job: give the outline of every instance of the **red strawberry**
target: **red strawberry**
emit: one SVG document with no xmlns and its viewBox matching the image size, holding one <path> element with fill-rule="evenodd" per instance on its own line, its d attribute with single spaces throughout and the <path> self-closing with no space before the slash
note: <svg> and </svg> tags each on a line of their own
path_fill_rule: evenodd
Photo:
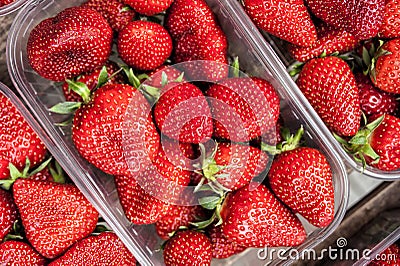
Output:
<svg viewBox="0 0 400 266">
<path fill-rule="evenodd" d="M 211 243 L 208 237 L 204 233 L 193 231 L 187 230 L 179 232 L 172 237 L 166 244 L 163 252 L 164 262 L 166 266 L 171 266 L 204 265 L 211 265 L 212 251 L 211 247 Z"/>
<path fill-rule="evenodd" d="M 334 217 L 334 191 L 331 168 L 325 156 L 319 151 L 313 148 L 305 147 L 300 147 L 289 151 L 284 152 L 275 157 L 268 174 L 270 184 L 273 191 L 279 199 L 295 212 L 300 214 L 308 220 L 312 224 L 318 227 L 324 227 L 330 224 Z"/>
<path fill-rule="evenodd" d="M 397 244 L 393 244 L 390 246 L 381 253 L 373 260 L 367 265 L 371 266 L 396 266 L 400 265 L 400 248 Z"/>
<path fill-rule="evenodd" d="M 212 226 L 208 228 L 207 229 L 207 233 L 210 239 L 212 246 L 212 256 L 213 258 L 222 259 L 227 258 L 231 256 L 239 253 L 245 250 L 247 248 L 245 247 L 237 244 L 224 236 L 221 230 L 221 226 Z"/>
<path fill-rule="evenodd" d="M 124 62 L 130 66 L 139 70 L 151 70 L 163 64 L 170 55 L 172 51 L 172 40 L 169 34 L 164 27 L 157 23 L 146 21 L 132 21 L 120 31 L 118 37 L 118 49 L 119 55 Z"/>
<path fill-rule="evenodd" d="M 115 233 L 111 232 L 104 232 L 97 235 L 93 235 L 79 241 L 75 244 L 63 255 L 49 264 L 49 266 L 64 266 L 75 265 L 88 266 L 97 265 L 99 266 L 103 265 L 114 266 L 129 266 L 136 265 L 136 260 Z"/>
<path fill-rule="evenodd" d="M 360 126 L 361 113 L 358 94 L 358 89 L 356 85 L 354 76 L 350 68 L 344 60 L 340 58 L 332 56 L 328 56 L 323 58 L 316 58 L 312 59 L 305 64 L 302 69 L 297 80 L 298 86 L 318 114 L 328 127 L 336 134 L 344 136 L 352 136 L 356 134 Z"/>
<path fill-rule="evenodd" d="M 9 164 L 11 163 L 21 170 L 25 167 L 26 159 L 29 159 L 31 168 L 41 163 L 45 157 L 47 150 L 42 142 L 21 114 L 6 96 L 0 93 L 0 179 L 7 179 L 10 175 Z"/>
<path fill-rule="evenodd" d="M 163 88 L 164 93 L 160 97 L 155 106 L 154 111 L 154 117 L 156 124 L 160 129 L 162 133 L 171 138 L 182 142 L 193 143 L 200 143 L 208 141 L 212 137 L 213 127 L 210 109 L 206 99 L 199 88 L 190 83 L 178 83 L 172 82 Z"/>
<path fill-rule="evenodd" d="M 162 148 L 166 157 L 170 163 L 185 170 L 192 170 L 192 164 L 196 157 L 196 153 L 191 143 L 185 143 L 166 138 L 161 141 Z"/>
<path fill-rule="evenodd" d="M 30 33 L 27 46 L 27 54 L 31 67 L 40 75 L 48 79 L 55 81 L 61 81 L 78 75 L 82 73 L 89 72 L 102 65 L 106 62 L 110 54 L 113 34 L 111 28 L 105 19 L 97 12 L 89 8 L 77 7 L 72 7 L 64 10 L 54 17 L 46 19 L 39 23 Z"/>
<path fill-rule="evenodd" d="M 317 40 L 317 36 L 315 27 L 307 10 L 307 9 L 302 0 L 293 0 L 289 1 L 285 0 L 270 1 L 258 0 L 244 0 L 244 5 L 246 12 L 258 27 L 265 31 L 289 42 L 299 46 L 310 46 Z"/>
<path fill-rule="evenodd" d="M 156 14 L 160 13 L 166 10 L 171 4 L 174 0 L 123 0 L 124 3 L 130 6 L 137 12 L 144 15 L 148 16 L 152 16 Z"/>
<path fill-rule="evenodd" d="M 396 98 L 396 95 L 381 90 L 374 86 L 372 82 L 369 77 L 361 73 L 356 73 L 355 76 L 357 85 L 359 89 L 360 105 L 362 112 L 368 116 L 374 114 L 389 114 L 394 115 L 399 105 Z"/>
<path fill-rule="evenodd" d="M 133 20 L 136 14 L 134 11 L 124 4 L 122 0 L 113 0 L 109 1 L 97 0 L 88 0 L 82 4 L 82 6 L 94 9 L 102 15 L 107 21 L 111 27 L 114 31 L 118 32 L 129 23 L 129 22 Z"/>
<path fill-rule="evenodd" d="M 376 36 L 382 23 L 383 14 L 384 10 L 385 0 L 357 0 L 353 1 L 331 0 L 307 0 L 305 1 L 313 14 L 327 23 L 337 28 L 343 29 L 354 35 L 358 40 L 365 40 Z"/>
<path fill-rule="evenodd" d="M 20 241 L 9 240 L 0 244 L 0 265 L 11 265 L 42 266 L 46 265 L 46 260 L 38 253 L 28 244 Z"/>
<path fill-rule="evenodd" d="M 299 219 L 281 203 L 275 197 L 263 184 L 252 183 L 228 195 L 224 202 L 221 213 L 223 221 L 221 228 L 222 232 L 225 237 L 239 245 L 247 247 L 284 246 L 292 246 L 301 244 L 306 239 L 306 233 Z"/>
<path fill-rule="evenodd" d="M 289 52 L 292 57 L 301 62 L 305 62 L 312 58 L 317 57 L 324 53 L 328 55 L 336 52 L 341 53 L 347 52 L 353 50 L 356 46 L 358 44 L 358 40 L 351 34 L 344 30 L 335 28 L 329 25 L 321 24 L 316 27 L 317 31 L 318 39 L 314 43 L 309 46 L 304 47 L 293 45 L 289 46 Z"/>
<path fill-rule="evenodd" d="M 400 23 L 400 1 L 398 0 L 386 0 L 386 2 L 384 10 L 383 21 L 381 27 L 379 31 L 379 37 L 386 38 L 393 38 L 400 37 L 400 31 L 399 33 Z"/>
<path fill-rule="evenodd" d="M 100 67 L 90 72 L 79 75 L 75 80 L 75 81 L 84 83 L 89 88 L 90 92 L 98 86 L 99 77 L 102 73 L 104 67 Z M 111 61 L 107 61 L 105 65 L 105 69 L 107 73 L 108 78 L 107 83 L 113 84 L 117 83 L 118 84 L 124 82 L 123 76 L 115 73 L 119 70 L 119 66 L 115 63 Z M 69 89 L 69 85 L 66 81 L 62 87 L 65 98 L 66 101 L 77 102 L 81 102 L 82 98 L 80 95 Z"/>
<path fill-rule="evenodd" d="M 17 179 L 13 185 L 13 192 L 14 200 L 19 210 L 23 226 L 28 240 L 37 251 L 46 258 L 55 258 L 61 254 L 77 241 L 87 236 L 92 233 L 96 226 L 98 218 L 98 212 L 83 195 L 76 186 L 69 184 L 61 184 L 50 182 L 38 181 L 30 179 Z"/>
<path fill-rule="evenodd" d="M 0 3 L 0 7 L 1 7 L 5 6 L 14 2 L 16 0 L 1 0 Z"/>
<path fill-rule="evenodd" d="M 15 222 L 17 218 L 17 208 L 14 202 L 12 195 L 8 192 L 2 189 L 0 189 L 0 214 L 1 212 L 0 219 L 0 241 L 3 241 L 4 237 L 12 230 L 12 227 Z"/>
<path fill-rule="evenodd" d="M 394 39 L 388 41 L 380 47 L 377 52 L 375 65 L 371 71 L 371 79 L 378 88 L 384 91 L 391 93 L 400 93 L 400 39 Z"/>
<path fill-rule="evenodd" d="M 155 87 L 156 88 L 160 88 L 164 87 L 167 83 L 172 82 L 178 80 L 182 77 L 182 81 L 186 81 L 185 80 L 184 76 L 181 76 L 185 73 L 173 66 L 167 65 L 161 65 L 161 66 L 155 69 L 148 74 L 149 78 L 145 80 L 142 84 L 149 86 Z"/>
<path fill-rule="evenodd" d="M 260 136 L 276 125 L 279 115 L 280 106 L 279 97 L 277 93 L 270 83 L 265 80 L 258 78 L 230 78 L 221 81 L 213 85 L 207 90 L 206 95 L 211 98 L 210 103 L 214 121 L 214 136 L 220 138 L 229 139 L 236 142 L 247 141 Z"/>
<path fill-rule="evenodd" d="M 157 153 L 159 145 L 159 136 L 152 121 L 149 104 L 139 91 L 128 85 L 118 84 L 108 84 L 96 90 L 91 99 L 88 103 L 82 105 L 76 112 L 74 118 L 72 132 L 72 139 L 80 154 L 91 163 L 105 172 L 114 175 L 130 175 L 130 171 L 142 168 L 153 159 Z M 123 145 L 134 145 L 130 148 L 123 150 Z M 123 133 L 130 135 L 130 138 L 125 140 Z M 135 123 L 136 127 L 129 126 L 129 123 Z M 130 115 L 124 115 L 127 111 Z"/>
</svg>

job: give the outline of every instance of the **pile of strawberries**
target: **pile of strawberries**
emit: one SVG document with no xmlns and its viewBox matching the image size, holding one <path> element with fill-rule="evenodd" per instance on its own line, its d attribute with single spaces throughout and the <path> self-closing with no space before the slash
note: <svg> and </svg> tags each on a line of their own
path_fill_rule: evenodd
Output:
<svg viewBox="0 0 400 266">
<path fill-rule="evenodd" d="M 297 85 L 333 134 L 347 152 L 353 155 L 354 159 L 365 167 L 369 165 L 383 171 L 394 171 L 400 169 L 400 120 L 399 115 L 400 73 L 400 2 L 396 0 L 364 0 L 350 1 L 332 0 L 324 1 L 316 0 L 296 1 L 290 4 L 282 0 L 267 4 L 262 1 L 246 0 L 242 2 L 247 13 L 259 28 L 287 42 L 287 51 L 297 62 L 291 74 L 297 77 Z"/>
<path fill-rule="evenodd" d="M 213 13 L 204 0 L 146 1 L 90 0 L 76 6 L 62 10 L 55 16 L 41 21 L 30 33 L 27 48 L 28 59 L 31 66 L 40 76 L 53 81 L 64 81 L 62 88 L 66 99 L 49 110 L 61 114 L 72 114 L 71 129 L 72 141 L 80 155 L 96 167 L 113 177 L 125 215 L 133 224 L 154 224 L 158 235 L 166 241 L 162 248 L 165 265 L 209 265 L 212 258 L 227 258 L 250 247 L 281 246 L 297 246 L 305 241 L 307 234 L 297 214 L 302 216 L 312 225 L 322 228 L 331 224 L 335 214 L 334 190 L 331 167 L 326 157 L 318 149 L 302 146 L 304 129 L 293 132 L 286 129 L 280 116 L 280 101 L 277 91 L 268 81 L 258 77 L 250 77 L 240 72 L 237 60 L 228 57 L 228 41 Z M 59 250 L 53 257 L 65 251 Z M 62 257 L 70 257 L 67 252 Z"/>
</svg>

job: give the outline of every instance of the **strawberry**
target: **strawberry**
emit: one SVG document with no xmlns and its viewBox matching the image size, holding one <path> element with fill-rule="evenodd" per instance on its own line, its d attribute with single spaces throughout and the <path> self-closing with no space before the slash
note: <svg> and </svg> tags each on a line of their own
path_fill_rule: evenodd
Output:
<svg viewBox="0 0 400 266">
<path fill-rule="evenodd" d="M 14 202 L 12 195 L 8 192 L 2 189 L 0 189 L 0 214 L 1 212 L 0 221 L 0 241 L 4 241 L 3 240 L 7 234 L 11 232 L 13 224 L 14 224 L 16 220 L 18 215 L 17 212 L 17 208 Z"/>
<path fill-rule="evenodd" d="M 315 58 L 319 56 L 324 53 L 328 55 L 336 52 L 341 54 L 352 50 L 356 47 L 359 42 L 353 35 L 342 29 L 338 29 L 328 25 L 322 23 L 316 26 L 317 34 L 318 38 L 314 43 L 309 46 L 304 47 L 293 45 L 289 45 L 289 52 L 292 57 L 301 62 L 305 62 L 312 58 Z"/>
<path fill-rule="evenodd" d="M 44 257 L 43 257 L 38 253 L 28 244 L 24 242 L 12 240 L 10 240 L 0 244 L 0 265 L 10 265 L 33 266 L 42 266 L 46 265 L 46 261 Z"/>
<path fill-rule="evenodd" d="M 157 153 L 159 145 L 159 136 L 151 117 L 149 104 L 139 91 L 129 85 L 117 84 L 107 84 L 95 91 L 90 100 L 80 106 L 76 112 L 74 117 L 72 131 L 72 139 L 77 149 L 82 156 L 95 166 L 107 173 L 114 175 L 130 175 L 131 170 L 135 171 L 143 167 L 153 159 Z M 130 123 L 138 123 L 139 128 L 129 126 Z M 130 135 L 129 139 L 124 139 L 124 134 Z M 128 149 L 123 150 L 123 145 L 127 145 Z M 130 115 L 124 115 L 127 111 Z"/>
<path fill-rule="evenodd" d="M 165 154 L 164 156 L 167 158 L 170 163 L 185 170 L 193 170 L 192 164 L 195 159 L 197 155 L 194 149 L 192 144 L 188 143 L 181 142 L 174 140 L 165 138 L 165 139 L 161 141 L 162 148 Z"/>
<path fill-rule="evenodd" d="M 246 12 L 256 25 L 261 29 L 284 40 L 299 46 L 311 46 L 317 39 L 317 35 L 315 27 L 304 3 L 300 0 L 293 0 L 289 1 L 285 0 L 268 1 L 260 0 L 244 0 L 243 3 Z"/>
<path fill-rule="evenodd" d="M 102 71 L 106 71 L 107 79 L 106 83 L 114 84 L 117 83 L 117 84 L 124 83 L 124 79 L 122 75 L 115 73 L 119 70 L 119 66 L 116 63 L 111 61 L 107 61 L 104 67 L 100 67 L 88 73 L 85 73 L 75 78 L 75 82 L 81 82 L 86 84 L 90 91 L 94 90 L 94 89 L 103 84 L 99 84 L 99 79 L 103 73 Z M 66 102 L 67 101 L 74 102 L 78 102 L 82 101 L 82 97 L 69 88 L 69 83 L 65 82 L 62 87 Z M 105 70 L 104 69 L 105 66 Z"/>
<path fill-rule="evenodd" d="M 57 259 L 51 262 L 49 266 L 77 265 L 86 266 L 96 265 L 99 266 L 127 266 L 136 265 L 136 260 L 115 233 L 111 232 L 103 232 L 98 235 L 93 235 L 79 241 L 72 246 L 67 252 Z"/>
<path fill-rule="evenodd" d="M 279 115 L 280 104 L 278 94 L 270 83 L 260 78 L 227 78 L 213 85 L 206 91 L 206 95 L 210 98 L 211 109 L 214 120 L 214 137 L 228 139 L 237 142 L 248 141 L 260 136 L 276 125 Z"/>
<path fill-rule="evenodd" d="M 228 195 L 223 204 L 221 212 L 222 221 L 221 228 L 223 235 L 228 239 L 239 245 L 247 247 L 284 246 L 292 246 L 301 244 L 306 239 L 306 233 L 300 221 L 294 214 L 275 198 L 265 185 L 257 183 L 250 183 L 250 184 Z"/>
<path fill-rule="evenodd" d="M 331 168 L 326 158 L 321 152 L 316 149 L 307 147 L 299 147 L 292 150 L 283 152 L 274 158 L 272 165 L 268 174 L 270 185 L 273 191 L 278 198 L 296 213 L 300 214 L 316 227 L 325 227 L 330 224 L 334 217 L 334 191 Z"/>
<path fill-rule="evenodd" d="M 148 74 L 149 77 L 142 83 L 147 86 L 151 86 L 157 88 L 161 88 L 165 86 L 169 82 L 176 81 L 180 79 L 182 79 L 182 81 L 186 81 L 183 75 L 185 73 L 178 69 L 173 66 L 167 65 L 160 65 L 162 66 L 158 67 L 152 71 Z"/>
<path fill-rule="evenodd" d="M 400 265 L 400 247 L 396 243 L 391 245 L 382 252 L 373 260 L 367 265 L 371 266 L 396 266 Z"/>
<path fill-rule="evenodd" d="M 27 46 L 27 54 L 31 67 L 40 75 L 45 78 L 55 81 L 61 81 L 78 75 L 82 73 L 89 72 L 100 66 L 104 65 L 110 55 L 113 35 L 111 28 L 105 19 L 96 11 L 89 8 L 77 7 L 71 7 L 62 11 L 54 17 L 46 19 L 39 23 L 30 33 Z"/>
<path fill-rule="evenodd" d="M 231 256 L 239 253 L 245 250 L 247 248 L 245 247 L 237 244 L 224 236 L 221 230 L 221 226 L 211 226 L 207 228 L 207 235 L 209 236 L 212 246 L 212 256 L 213 258 L 222 259 L 227 258 Z"/>
<path fill-rule="evenodd" d="M 25 166 L 26 159 L 28 158 L 30 162 L 30 166 L 33 167 L 41 163 L 45 157 L 47 150 L 42 142 L 21 114 L 8 98 L 2 94 L 0 94 L 0 179 L 7 179 L 10 175 L 9 164 L 11 163 L 14 165 L 20 170 Z"/>
<path fill-rule="evenodd" d="M 159 24 L 147 21 L 132 21 L 121 30 L 118 35 L 117 46 L 120 58 L 127 64 L 132 67 L 139 70 L 152 70 L 163 64 L 170 55 L 172 51 L 172 40 L 169 34 L 165 28 Z"/>
<path fill-rule="evenodd" d="M 391 93 L 400 93 L 400 39 L 394 39 L 388 41 L 381 46 L 378 50 L 376 55 L 375 64 L 371 66 L 370 73 L 371 79 L 378 88 L 384 91 Z"/>
<path fill-rule="evenodd" d="M 135 11 L 130 8 L 124 4 L 122 0 L 113 0 L 109 1 L 95 0 L 88 0 L 81 5 L 82 6 L 87 7 L 95 10 L 101 14 L 107 21 L 111 27 L 115 32 L 119 32 L 123 28 L 131 21 L 133 20 L 136 14 Z"/>
<path fill-rule="evenodd" d="M 200 143 L 208 141 L 211 137 L 213 132 L 213 127 L 209 105 L 201 90 L 193 84 L 185 82 L 183 83 L 178 83 L 172 82 L 163 88 L 164 93 L 161 95 L 154 108 L 154 117 L 156 124 L 163 134 L 173 139 L 189 143 Z"/>
<path fill-rule="evenodd" d="M 360 106 L 363 113 L 368 116 L 374 114 L 389 114 L 394 115 L 399 105 L 396 98 L 396 95 L 381 90 L 374 86 L 372 82 L 369 77 L 361 73 L 356 73 L 355 76 L 357 85 L 359 89 Z"/>
<path fill-rule="evenodd" d="M 96 226 L 98 218 L 98 213 L 88 200 L 83 195 L 76 186 L 69 184 L 60 184 L 52 182 L 38 181 L 30 179 L 17 179 L 13 185 L 13 194 L 15 203 L 18 208 L 27 239 L 38 252 L 43 256 L 47 258 L 55 258 L 61 254 L 77 241 L 87 236 L 92 233 Z"/>
<path fill-rule="evenodd" d="M 123 0 L 124 3 L 130 6 L 137 12 L 144 15 L 148 16 L 152 16 L 162 12 L 166 10 L 171 5 L 174 0 Z"/>
<path fill-rule="evenodd" d="M 189 230 L 181 231 L 176 234 L 165 244 L 163 254 L 165 266 L 171 266 L 204 265 L 211 265 L 212 251 L 211 247 L 211 243 L 209 239 L 204 233 Z"/>
<path fill-rule="evenodd" d="M 14 2 L 16 0 L 1 0 L 0 3 L 0 7 L 1 7 L 5 6 Z"/>
<path fill-rule="evenodd" d="M 383 21 L 378 35 L 382 38 L 395 38 L 400 37 L 400 34 L 398 29 L 400 28 L 400 1 L 398 0 L 386 0 L 386 2 L 384 10 Z"/>
<path fill-rule="evenodd" d="M 360 126 L 361 113 L 358 94 L 358 90 L 353 73 L 350 68 L 344 60 L 340 58 L 331 56 L 320 58 L 315 58 L 308 61 L 303 67 L 296 82 L 298 86 L 311 105 L 322 119 L 330 130 L 339 135 L 346 136 L 352 136 L 356 134 Z"/>
</svg>

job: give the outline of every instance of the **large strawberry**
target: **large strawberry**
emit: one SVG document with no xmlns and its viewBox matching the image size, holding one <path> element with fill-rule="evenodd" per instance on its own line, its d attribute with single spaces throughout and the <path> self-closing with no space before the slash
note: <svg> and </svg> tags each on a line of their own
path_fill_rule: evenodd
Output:
<svg viewBox="0 0 400 266">
<path fill-rule="evenodd" d="M 178 83 L 172 82 L 162 89 L 164 92 L 157 102 L 154 109 L 154 117 L 156 124 L 160 129 L 162 133 L 169 137 L 182 142 L 193 143 L 202 143 L 207 141 L 211 138 L 213 131 L 213 126 L 210 109 L 208 103 L 201 90 L 196 86 L 188 82 Z"/>
<path fill-rule="evenodd" d="M 213 258 L 222 259 L 227 258 L 231 256 L 239 253 L 245 250 L 247 248 L 246 247 L 239 245 L 233 241 L 225 237 L 222 232 L 220 226 L 211 226 L 207 228 L 206 232 L 210 239 L 212 246 L 212 256 Z"/>
<path fill-rule="evenodd" d="M 71 7 L 62 11 L 54 17 L 46 19 L 39 23 L 30 33 L 27 46 L 27 55 L 31 66 L 40 75 L 48 79 L 56 81 L 62 81 L 67 78 L 71 78 L 85 72 L 91 71 L 105 63 L 110 55 L 113 35 L 111 28 L 105 19 L 96 11 L 90 8 L 78 7 Z"/>
<path fill-rule="evenodd" d="M 222 232 L 225 237 L 239 245 L 247 247 L 284 246 L 293 246 L 301 244 L 306 239 L 306 233 L 299 219 L 273 195 L 265 185 L 257 183 L 250 183 L 250 184 L 228 195 L 223 204 L 221 214 L 223 221 L 221 225 Z"/>
<path fill-rule="evenodd" d="M 163 64 L 170 55 L 172 51 L 172 40 L 169 34 L 165 28 L 159 24 L 148 21 L 132 21 L 121 30 L 118 35 L 118 45 L 117 45 L 120 58 L 127 64 L 135 69 L 144 70 L 151 70 Z"/>
<path fill-rule="evenodd" d="M 315 27 L 308 11 L 302 0 L 291 0 L 293 1 L 281 0 L 270 1 L 262 0 L 247 0 L 243 1 L 245 9 L 247 13 L 257 26 L 263 30 L 289 42 L 299 46 L 310 46 L 317 40 L 317 36 Z"/>
<path fill-rule="evenodd" d="M 1 212 L 0 219 L 0 241 L 3 241 L 4 237 L 12 230 L 13 225 L 15 222 L 17 218 L 17 208 L 14 202 L 12 195 L 8 192 L 2 189 L 0 189 L 0 214 Z"/>
<path fill-rule="evenodd" d="M 98 220 L 98 212 L 83 195 L 76 186 L 69 184 L 60 184 L 52 182 L 40 181 L 29 179 L 17 179 L 13 185 L 13 192 L 14 200 L 18 208 L 27 239 L 40 254 L 47 258 L 55 258 L 61 254 L 77 241 L 91 234 L 95 228 Z"/>
<path fill-rule="evenodd" d="M 174 0 L 123 0 L 124 3 L 130 6 L 137 12 L 144 15 L 148 16 L 152 16 L 156 14 L 160 13 L 166 10 L 171 5 Z"/>
<path fill-rule="evenodd" d="M 44 257 L 43 257 L 28 244 L 24 242 L 20 241 L 13 240 L 9 240 L 0 244 L 0 265 L 11 265 L 42 266 L 46 265 L 46 261 Z"/>
<path fill-rule="evenodd" d="M 104 232 L 97 235 L 93 235 L 79 241 L 72 246 L 67 252 L 57 259 L 51 262 L 48 266 L 67 266 L 72 265 L 91 266 L 95 265 L 102 266 L 100 265 L 117 266 L 127 266 L 136 265 L 136 260 L 115 233 L 111 232 Z"/>
<path fill-rule="evenodd" d="M 206 96 L 210 97 L 210 103 L 214 121 L 214 137 L 228 139 L 234 141 L 248 141 L 260 136 L 276 125 L 279 116 L 280 104 L 279 96 L 271 84 L 264 79 L 258 78 L 238 77 L 240 78 L 231 78 L 225 79 L 211 86 L 206 92 Z"/>
<path fill-rule="evenodd" d="M 356 134 L 360 126 L 361 113 L 358 94 L 358 90 L 353 73 L 348 65 L 342 58 L 331 56 L 320 58 L 315 58 L 308 61 L 303 67 L 296 82 L 304 95 L 329 129 L 338 135 L 347 136 L 352 136 Z"/>
<path fill-rule="evenodd" d="M 29 159 L 31 168 L 42 162 L 47 152 L 46 148 L 42 142 L 21 114 L 8 98 L 2 94 L 0 94 L 0 179 L 7 179 L 10 175 L 9 164 L 11 163 L 21 170 L 24 168 L 26 160 Z"/>
<path fill-rule="evenodd" d="M 118 32 L 124 28 L 129 22 L 133 20 L 136 14 L 135 12 L 120 0 L 103 1 L 101 0 L 88 0 L 82 4 L 82 6 L 94 9 L 102 15 L 107 21 L 111 27 L 114 31 Z"/>
<path fill-rule="evenodd" d="M 385 4 L 383 20 L 381 27 L 379 31 L 379 37 L 386 38 L 393 38 L 400 37 L 399 26 L 400 28 L 400 4 L 399 0 L 386 0 L 386 4 Z"/>
<path fill-rule="evenodd" d="M 203 266 L 211 265 L 212 252 L 211 243 L 208 237 L 204 233 L 188 230 L 177 232 L 166 244 L 163 251 L 164 262 L 166 266 L 176 266 L 199 265 L 205 265 Z"/>
<path fill-rule="evenodd" d="M 384 12 L 385 0 L 357 0 L 353 1 L 331 0 L 305 0 L 306 3 L 313 14 L 327 23 L 337 28 L 343 29 L 354 35 L 357 39 L 362 40 L 368 39 L 376 36 L 381 26 Z"/>
<path fill-rule="evenodd" d="M 114 175 L 130 175 L 130 170 L 135 170 L 145 166 L 144 164 L 154 158 L 157 153 L 159 145 L 159 136 L 151 117 L 150 108 L 148 103 L 138 90 L 128 85 L 118 84 L 108 84 L 96 90 L 89 101 L 87 99 L 76 112 L 73 120 L 72 139 L 80 154 L 91 163 L 105 172 Z M 130 135 L 129 139 L 124 141 L 124 128 L 128 128 L 126 134 Z M 137 127 L 129 126 L 129 123 L 134 123 Z M 130 110 L 126 116 L 127 110 Z"/>
</svg>

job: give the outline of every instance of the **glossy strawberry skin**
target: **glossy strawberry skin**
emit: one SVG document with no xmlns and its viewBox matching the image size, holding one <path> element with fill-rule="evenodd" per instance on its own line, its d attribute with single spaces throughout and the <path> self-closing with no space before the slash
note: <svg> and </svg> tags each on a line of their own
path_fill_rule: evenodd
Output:
<svg viewBox="0 0 400 266">
<path fill-rule="evenodd" d="M 0 244 L 0 265 L 11 265 L 42 266 L 46 265 L 46 261 L 44 257 L 43 257 L 38 253 L 28 244 L 24 242 L 12 240 L 10 240 Z"/>
<path fill-rule="evenodd" d="M 64 252 L 77 241 L 91 234 L 95 228 L 98 220 L 98 212 L 83 195 L 76 186 L 69 184 L 61 184 L 50 182 L 31 180 L 33 179 L 17 179 L 13 185 L 13 194 L 15 203 L 19 210 L 23 226 L 28 240 L 32 245 L 41 255 L 47 258 L 55 258 Z"/>
<path fill-rule="evenodd" d="M 250 184 L 234 192 L 227 197 L 222 208 L 221 214 L 223 221 L 221 228 L 224 236 L 239 245 L 247 247 L 284 246 L 293 246 L 301 244 L 306 239 L 306 233 L 301 223 L 295 215 L 281 203 L 274 196 L 264 185 L 256 183 L 250 183 Z"/>
<path fill-rule="evenodd" d="M 385 4 L 383 20 L 379 33 L 379 37 L 384 38 L 393 38 L 400 37 L 400 33 L 398 29 L 400 28 L 400 1 L 398 0 L 386 0 L 386 4 Z"/>
<path fill-rule="evenodd" d="M 38 136 L 33 130 L 21 114 L 7 97 L 0 93 L 0 179 L 5 179 L 10 176 L 9 163 L 14 164 L 20 171 L 25 167 L 26 159 L 29 158 L 31 167 L 36 166 L 42 162 L 47 152 L 46 148 Z"/>
<path fill-rule="evenodd" d="M 212 226 L 208 228 L 207 228 L 206 232 L 210 239 L 212 246 L 212 257 L 215 258 L 220 259 L 224 259 L 239 253 L 245 250 L 247 248 L 245 247 L 237 244 L 224 236 L 221 230 L 221 226 Z"/>
<path fill-rule="evenodd" d="M 136 265 L 136 260 L 115 233 L 111 232 L 104 232 L 97 235 L 92 235 L 75 243 L 67 252 L 57 259 L 51 262 L 48 266 L 86 265 L 86 266 L 93 265 L 125 266 Z"/>
<path fill-rule="evenodd" d="M 127 64 L 135 69 L 148 71 L 156 68 L 163 64 L 170 55 L 172 51 L 172 40 L 169 34 L 165 28 L 159 24 L 147 21 L 132 21 L 119 32 L 118 37 L 117 46 L 120 58 Z"/>
<path fill-rule="evenodd" d="M 148 16 L 152 16 L 162 12 L 168 9 L 168 7 L 172 4 L 174 0 L 123 0 L 124 3 L 130 6 L 137 12 L 144 15 Z"/>
<path fill-rule="evenodd" d="M 145 98 L 141 95 L 139 91 L 128 85 L 116 84 L 108 84 L 96 90 L 89 103 L 81 106 L 76 112 L 74 117 L 72 131 L 72 139 L 76 148 L 83 157 L 91 163 L 103 171 L 112 175 L 130 175 L 131 171 L 143 167 L 153 159 L 157 153 L 159 145 L 159 136 L 151 117 L 149 105 Z M 130 102 L 134 100 L 136 108 L 133 115 L 137 115 L 142 126 L 130 142 L 123 139 L 123 129 L 133 118 L 124 116 L 128 108 L 134 104 Z M 134 144 L 139 142 L 140 146 L 134 146 L 142 151 L 140 159 L 134 148 L 123 151 L 123 145 Z"/>
<path fill-rule="evenodd" d="M 5 6 L 14 2 L 16 0 L 1 0 L 0 3 L 0 7 L 1 7 Z"/>
<path fill-rule="evenodd" d="M 0 189 L 0 214 L 1 212 L 0 221 L 0 241 L 3 241 L 4 237 L 12 230 L 12 227 L 18 216 L 17 209 L 12 196 L 9 192 L 2 189 Z"/>
<path fill-rule="evenodd" d="M 354 76 L 350 68 L 344 60 L 333 56 L 328 56 L 323 58 L 315 58 L 308 61 L 303 67 L 296 82 L 298 86 L 315 110 L 329 129 L 341 136 L 352 136 L 356 134 L 360 126 L 360 121 L 361 113 L 358 92 Z"/>
<path fill-rule="evenodd" d="M 30 65 L 39 75 L 50 80 L 57 81 L 63 81 L 68 78 L 71 78 L 85 72 L 89 72 L 102 65 L 106 62 L 110 54 L 113 34 L 110 26 L 100 13 L 89 8 L 77 7 L 72 7 L 64 10 L 52 18 L 45 19 L 36 26 L 30 33 L 27 46 L 27 54 Z"/>
<path fill-rule="evenodd" d="M 374 266 L 395 266 L 400 264 L 400 247 L 396 243 L 391 245 L 387 248 L 381 253 L 378 255 L 380 256 L 373 260 L 367 265 Z"/>
<path fill-rule="evenodd" d="M 289 1 L 283 0 L 274 1 L 254 0 L 244 0 L 244 6 L 247 13 L 257 26 L 263 30 L 289 42 L 299 46 L 310 46 L 316 41 L 317 36 L 315 27 L 304 3 L 300 0 L 293 0 Z"/>
<path fill-rule="evenodd" d="M 325 227 L 330 224 L 334 217 L 334 189 L 332 179 L 332 173 L 330 165 L 324 155 L 316 149 L 306 147 L 302 147 L 290 151 L 284 152 L 275 157 L 268 174 L 270 184 L 273 191 L 277 197 L 296 213 L 300 214 L 316 227 Z"/>
<path fill-rule="evenodd" d="M 214 119 L 214 136 L 218 138 L 229 139 L 236 142 L 247 141 L 260 136 L 276 125 L 279 115 L 280 101 L 277 93 L 270 83 L 265 80 L 258 78 L 230 78 L 221 81 L 217 84 L 212 85 L 206 92 L 206 96 L 211 98 L 210 102 L 212 114 Z"/>
<path fill-rule="evenodd" d="M 163 254 L 165 266 L 171 266 L 204 265 L 211 265 L 212 252 L 211 247 L 211 243 L 208 237 L 204 233 L 193 231 L 188 230 L 179 232 L 175 235 L 166 243 Z"/>
</svg>

